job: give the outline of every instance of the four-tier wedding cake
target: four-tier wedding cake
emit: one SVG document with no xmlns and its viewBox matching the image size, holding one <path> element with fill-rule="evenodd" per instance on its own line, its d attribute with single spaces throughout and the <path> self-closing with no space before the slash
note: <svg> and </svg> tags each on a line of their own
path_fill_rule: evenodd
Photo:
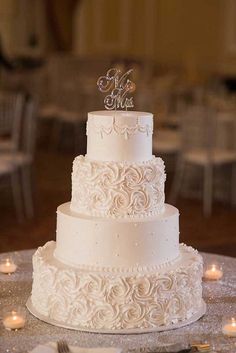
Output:
<svg viewBox="0 0 236 353">
<path fill-rule="evenodd" d="M 177 208 L 165 203 L 164 187 L 166 179 L 163 160 L 152 155 L 153 114 L 133 111 L 97 111 L 88 114 L 87 129 L 87 155 L 76 157 L 73 164 L 72 181 L 72 201 L 59 206 L 57 210 L 57 227 L 56 242 L 52 241 L 37 250 L 33 257 L 33 285 L 29 308 L 33 314 L 46 321 L 57 325 L 81 330 L 105 332 L 141 332 L 167 329 L 181 326 L 196 320 L 204 313 L 205 307 L 202 297 L 202 257 L 192 248 L 179 243 L 179 212 Z"/>
</svg>

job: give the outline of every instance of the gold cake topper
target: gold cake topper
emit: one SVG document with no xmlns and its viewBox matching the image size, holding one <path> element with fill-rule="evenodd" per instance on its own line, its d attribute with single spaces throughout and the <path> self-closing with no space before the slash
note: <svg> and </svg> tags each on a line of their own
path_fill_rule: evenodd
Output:
<svg viewBox="0 0 236 353">
<path fill-rule="evenodd" d="M 101 76 L 97 81 L 98 88 L 102 92 L 110 92 L 104 99 L 104 105 L 107 110 L 119 109 L 123 109 L 127 110 L 129 108 L 133 108 L 134 106 L 133 101 L 133 97 L 127 97 L 128 94 L 134 92 L 136 87 L 134 82 L 133 82 L 127 77 L 133 72 L 132 68 L 123 74 L 121 70 L 116 68 L 112 68 L 107 71 L 106 76 Z"/>
</svg>

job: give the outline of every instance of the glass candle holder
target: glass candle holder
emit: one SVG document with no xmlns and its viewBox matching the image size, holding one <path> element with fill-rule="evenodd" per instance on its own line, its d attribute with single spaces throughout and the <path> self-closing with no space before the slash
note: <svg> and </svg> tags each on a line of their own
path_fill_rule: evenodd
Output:
<svg viewBox="0 0 236 353">
<path fill-rule="evenodd" d="M 216 281 L 221 279 L 223 275 L 223 271 L 222 266 L 219 265 L 219 264 L 212 262 L 214 263 L 208 264 L 206 266 L 204 271 L 203 278 L 206 280 L 212 281 Z"/>
<path fill-rule="evenodd" d="M 14 258 L 6 256 L 0 259 L 0 272 L 6 274 L 11 274 L 15 272 L 17 268 L 16 260 L 15 262 Z"/>
<path fill-rule="evenodd" d="M 17 330 L 22 328 L 25 326 L 26 318 L 26 311 L 24 307 L 18 306 L 11 306 L 13 307 L 8 307 L 4 309 L 3 310 L 3 317 L 2 315 L 3 323 L 4 327 L 8 330 Z"/>
<path fill-rule="evenodd" d="M 236 316 L 234 317 L 224 317 L 222 321 L 222 330 L 223 334 L 224 334 L 229 337 L 236 337 Z"/>
</svg>

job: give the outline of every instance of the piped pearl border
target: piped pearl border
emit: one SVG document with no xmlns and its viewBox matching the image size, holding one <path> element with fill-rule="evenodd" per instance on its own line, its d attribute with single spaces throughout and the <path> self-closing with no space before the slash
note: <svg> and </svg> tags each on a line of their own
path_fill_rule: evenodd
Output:
<svg viewBox="0 0 236 353">
<path fill-rule="evenodd" d="M 185 254 L 194 255 L 200 257 L 200 256 L 197 250 L 181 242 L 180 247 L 180 251 L 179 255 L 173 260 L 168 261 L 162 264 L 150 266 L 146 266 L 138 265 L 127 267 L 109 267 L 93 265 L 76 265 L 72 262 L 68 262 L 68 260 L 64 260 L 61 256 L 54 255 L 55 261 L 60 260 L 66 267 L 72 267 L 79 271 L 85 272 L 89 271 L 90 272 L 113 273 L 121 273 L 125 274 L 130 273 L 147 273 L 158 272 L 167 268 L 173 266 L 181 260 L 183 253 Z M 39 258 L 43 254 L 48 247 L 54 246 L 55 242 L 51 241 L 47 243 L 42 247 L 39 247 L 37 251 Z M 53 253 L 55 253 L 55 249 L 54 251 Z"/>
</svg>

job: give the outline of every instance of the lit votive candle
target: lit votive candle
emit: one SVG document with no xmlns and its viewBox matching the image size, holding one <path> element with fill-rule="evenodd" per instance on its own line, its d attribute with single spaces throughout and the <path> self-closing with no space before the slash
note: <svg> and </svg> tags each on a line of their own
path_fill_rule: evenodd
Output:
<svg viewBox="0 0 236 353">
<path fill-rule="evenodd" d="M 0 272 L 6 274 L 10 274 L 15 272 L 17 268 L 17 265 L 14 263 L 13 259 L 9 258 L 4 258 L 6 259 L 2 259 L 0 263 Z"/>
<path fill-rule="evenodd" d="M 204 273 L 204 279 L 209 280 L 218 280 L 222 278 L 223 274 L 223 272 L 218 265 L 214 264 L 213 264 L 209 266 Z"/>
<path fill-rule="evenodd" d="M 11 310 L 6 310 L 3 316 L 3 324 L 6 329 L 11 330 L 17 330 L 22 328 L 25 326 L 26 318 L 25 310 L 22 308 L 21 307 Z"/>
<path fill-rule="evenodd" d="M 222 332 L 226 335 L 230 337 L 236 337 L 236 320 L 235 318 L 231 318 L 227 320 L 224 320 L 222 328 Z"/>
</svg>

